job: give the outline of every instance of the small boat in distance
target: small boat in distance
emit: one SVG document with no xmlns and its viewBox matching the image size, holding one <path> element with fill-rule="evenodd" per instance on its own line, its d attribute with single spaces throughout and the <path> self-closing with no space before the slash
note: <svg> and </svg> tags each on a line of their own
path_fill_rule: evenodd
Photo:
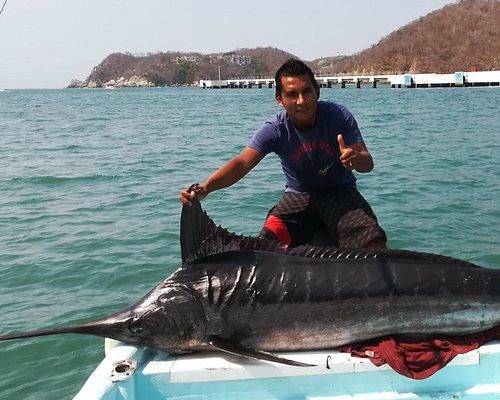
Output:
<svg viewBox="0 0 500 400">
<path fill-rule="evenodd" d="M 115 80 L 111 80 L 109 81 L 108 81 L 104 84 L 104 88 L 107 89 L 114 89 L 115 87 L 115 82 L 116 84 Z"/>
</svg>

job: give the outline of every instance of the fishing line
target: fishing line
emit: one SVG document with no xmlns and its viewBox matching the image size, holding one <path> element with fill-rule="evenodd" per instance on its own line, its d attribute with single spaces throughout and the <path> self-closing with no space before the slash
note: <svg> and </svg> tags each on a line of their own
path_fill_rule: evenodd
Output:
<svg viewBox="0 0 500 400">
<path fill-rule="evenodd" d="M 1 15 L 7 2 L 7 0 L 5 0 L 3 4 L 1 9 L 0 10 L 0 15 Z"/>
</svg>

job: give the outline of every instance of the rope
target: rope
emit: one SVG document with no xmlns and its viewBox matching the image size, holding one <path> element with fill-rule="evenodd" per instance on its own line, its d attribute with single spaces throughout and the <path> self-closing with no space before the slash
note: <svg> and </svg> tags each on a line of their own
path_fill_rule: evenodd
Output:
<svg viewBox="0 0 500 400">
<path fill-rule="evenodd" d="M 7 0 L 5 0 L 3 4 L 1 9 L 0 10 L 0 15 L 1 15 L 7 2 Z"/>
</svg>

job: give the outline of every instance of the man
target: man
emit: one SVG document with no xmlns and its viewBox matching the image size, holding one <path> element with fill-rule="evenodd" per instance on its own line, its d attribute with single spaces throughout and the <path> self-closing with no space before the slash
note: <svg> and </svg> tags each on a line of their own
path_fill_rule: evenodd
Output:
<svg viewBox="0 0 500 400">
<path fill-rule="evenodd" d="M 373 160 L 363 141 L 355 119 L 345 107 L 332 102 L 319 101 L 320 90 L 311 69 L 301 61 L 293 58 L 286 61 L 276 72 L 276 100 L 284 110 L 265 122 L 239 155 L 224 165 L 194 190 L 184 189 L 180 197 L 181 202 L 188 205 L 195 196 L 201 200 L 211 192 L 233 185 L 243 177 L 263 159 L 266 154 L 274 152 L 280 157 L 285 179 L 285 193 L 276 206 L 271 209 L 259 237 L 281 241 L 286 246 L 295 246 L 309 242 L 318 228 L 323 227 L 328 231 L 330 245 L 343 247 L 385 248 L 386 236 L 370 206 L 356 189 L 356 179 L 352 171 L 369 172 L 374 168 Z"/>
</svg>

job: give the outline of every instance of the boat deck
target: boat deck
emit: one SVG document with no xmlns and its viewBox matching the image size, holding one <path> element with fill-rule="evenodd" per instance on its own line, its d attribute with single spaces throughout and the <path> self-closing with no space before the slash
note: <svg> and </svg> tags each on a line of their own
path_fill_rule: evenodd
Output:
<svg viewBox="0 0 500 400">
<path fill-rule="evenodd" d="M 105 358 L 74 399 L 81 400 L 164 399 L 203 400 L 236 399 L 240 400 L 255 399 L 263 400 L 274 399 L 333 399 L 337 400 L 358 399 L 368 400 L 423 399 L 500 399 L 500 342 L 483 346 L 479 349 L 457 357 L 448 365 L 429 378 L 422 380 L 413 380 L 397 374 L 388 366 L 376 367 L 367 359 L 352 357 L 348 354 L 331 351 L 280 353 L 282 357 L 318 365 L 314 367 L 298 367 L 247 359 L 219 353 L 194 354 L 174 356 L 152 350 L 130 346 L 119 343 L 110 350 Z"/>
</svg>

